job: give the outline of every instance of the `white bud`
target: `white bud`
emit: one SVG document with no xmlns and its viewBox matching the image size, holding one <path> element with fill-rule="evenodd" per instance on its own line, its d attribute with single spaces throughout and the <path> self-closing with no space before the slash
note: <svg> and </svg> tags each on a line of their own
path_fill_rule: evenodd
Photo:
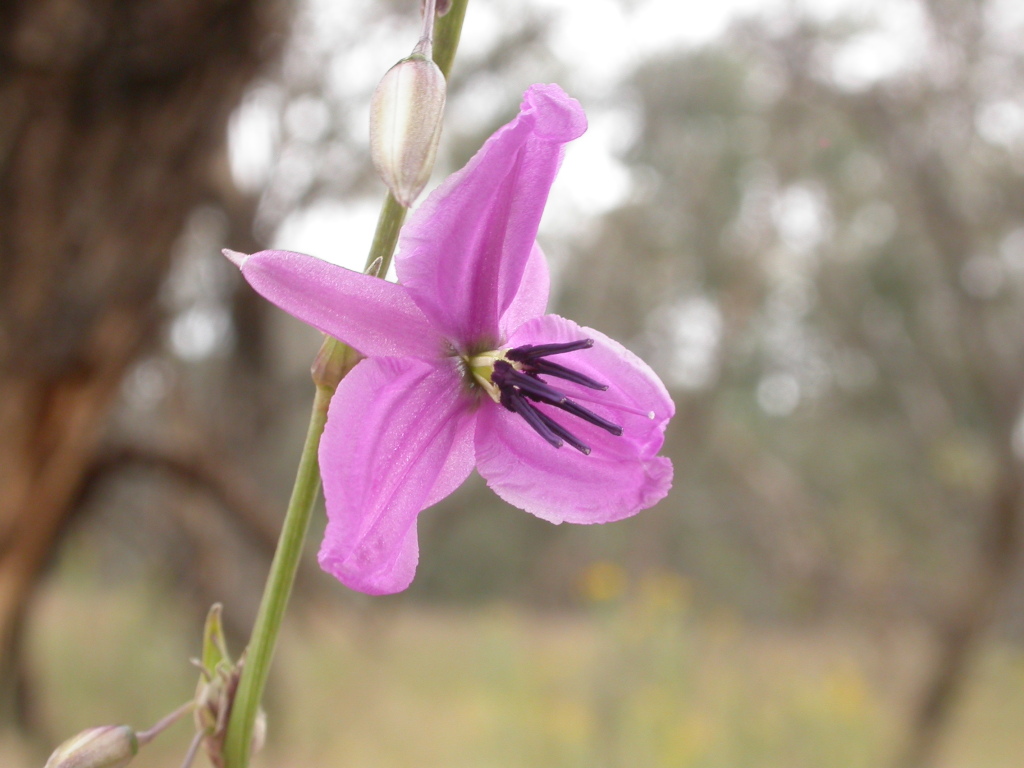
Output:
<svg viewBox="0 0 1024 768">
<path fill-rule="evenodd" d="M 376 170 L 398 202 L 408 208 L 421 193 L 430 177 L 440 136 L 446 93 L 445 76 L 430 58 L 417 52 L 396 64 L 386 73 L 373 95 L 370 108 L 370 137 L 371 157 Z"/>
<path fill-rule="evenodd" d="M 129 726 L 104 726 L 86 730 L 63 743 L 52 754 L 44 768 L 124 768 L 138 752 L 138 742 L 134 732 Z"/>
</svg>

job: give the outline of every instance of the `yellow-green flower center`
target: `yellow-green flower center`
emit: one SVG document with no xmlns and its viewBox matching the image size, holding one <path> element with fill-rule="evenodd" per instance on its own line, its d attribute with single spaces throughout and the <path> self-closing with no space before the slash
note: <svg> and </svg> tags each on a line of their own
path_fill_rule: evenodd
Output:
<svg viewBox="0 0 1024 768">
<path fill-rule="evenodd" d="M 507 350 L 493 350 L 463 358 L 474 383 L 478 384 L 495 402 L 500 402 L 500 391 L 497 385 L 492 380 L 495 362 L 500 361 L 508 362 L 506 355 Z"/>
</svg>

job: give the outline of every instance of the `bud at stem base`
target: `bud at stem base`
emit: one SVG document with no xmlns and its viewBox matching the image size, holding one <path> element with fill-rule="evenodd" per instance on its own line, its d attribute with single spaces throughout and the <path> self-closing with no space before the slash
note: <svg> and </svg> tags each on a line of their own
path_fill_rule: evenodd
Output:
<svg viewBox="0 0 1024 768">
<path fill-rule="evenodd" d="M 86 730 L 66 741 L 55 750 L 43 768 L 124 768 L 138 752 L 138 743 L 135 732 L 129 726 L 104 726 Z"/>
</svg>

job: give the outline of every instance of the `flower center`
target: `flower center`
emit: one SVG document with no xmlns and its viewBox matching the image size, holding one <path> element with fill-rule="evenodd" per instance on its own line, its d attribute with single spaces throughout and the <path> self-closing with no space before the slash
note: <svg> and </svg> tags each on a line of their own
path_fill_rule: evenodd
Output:
<svg viewBox="0 0 1024 768">
<path fill-rule="evenodd" d="M 490 351 L 467 358 L 466 363 L 473 380 L 495 401 L 509 410 L 522 416 L 529 426 L 554 447 L 559 448 L 566 443 L 587 455 L 592 450 L 535 404 L 542 403 L 552 406 L 601 428 L 616 436 L 622 435 L 622 428 L 580 405 L 539 377 L 544 376 L 565 380 L 590 389 L 606 391 L 609 387 L 580 372 L 546 359 L 551 356 L 590 348 L 594 343 L 591 338 L 573 342 L 538 345 L 526 345 L 516 348 Z"/>
</svg>

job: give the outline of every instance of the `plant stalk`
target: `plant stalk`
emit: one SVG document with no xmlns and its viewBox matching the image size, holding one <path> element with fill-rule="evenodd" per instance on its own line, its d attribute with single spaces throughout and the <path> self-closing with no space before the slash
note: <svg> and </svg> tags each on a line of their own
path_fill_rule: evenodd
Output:
<svg viewBox="0 0 1024 768">
<path fill-rule="evenodd" d="M 286 606 L 290 597 L 314 505 L 320 490 L 321 480 L 318 462 L 318 450 L 334 385 L 318 382 L 309 425 L 291 497 L 246 654 L 240 681 L 231 710 L 224 749 L 224 768 L 248 768 L 252 736 Z M 367 263 L 382 279 L 386 276 L 407 211 L 389 194 L 383 204 Z M 435 23 L 434 61 L 447 79 L 457 49 L 468 0 L 453 0 L 449 12 Z"/>
<path fill-rule="evenodd" d="M 140 746 L 144 745 L 150 742 L 164 730 L 174 724 L 185 715 L 193 711 L 195 707 L 195 702 L 190 700 L 167 715 L 146 731 L 137 732 L 136 737 L 137 741 Z"/>
<path fill-rule="evenodd" d="M 224 749 L 224 768 L 247 768 L 253 730 L 285 610 L 294 582 L 313 508 L 320 490 L 320 474 L 317 454 L 333 389 L 317 386 L 309 425 L 290 501 L 246 654 L 240 681 L 231 711 Z"/>
</svg>

